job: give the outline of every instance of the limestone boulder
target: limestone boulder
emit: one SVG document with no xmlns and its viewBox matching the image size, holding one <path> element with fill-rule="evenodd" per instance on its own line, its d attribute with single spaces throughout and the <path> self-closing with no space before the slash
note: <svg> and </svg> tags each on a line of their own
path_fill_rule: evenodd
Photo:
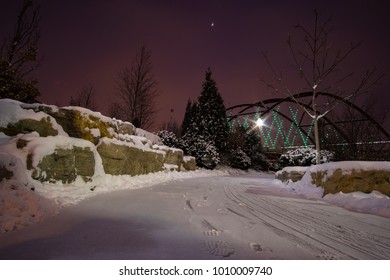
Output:
<svg viewBox="0 0 390 280">
<path fill-rule="evenodd" d="M 161 145 L 153 145 L 153 148 L 157 150 L 162 151 L 165 153 L 164 162 L 165 164 L 172 165 L 177 165 L 180 170 L 180 167 L 183 163 L 183 152 L 181 149 L 173 148 L 167 146 Z"/>
<path fill-rule="evenodd" d="M 275 173 L 275 178 L 282 181 L 283 182 L 287 182 L 291 180 L 292 182 L 296 182 L 301 180 L 306 172 L 307 168 L 308 167 L 286 167 L 281 170 Z"/>
<path fill-rule="evenodd" d="M 183 165 L 182 165 L 184 169 L 188 171 L 192 171 L 196 170 L 196 161 L 195 157 L 189 156 L 184 156 L 183 159 Z"/>
<path fill-rule="evenodd" d="M 14 100 L 6 99 L 0 99 L 0 131 L 9 136 L 14 136 L 20 134 L 27 134 L 33 132 L 37 132 L 41 137 L 54 136 L 60 134 L 65 134 L 62 129 L 57 123 L 55 119 L 43 112 L 36 111 L 28 107 L 27 108 L 23 107 L 29 105 Z M 30 106 L 38 106 L 34 105 L 30 104 Z"/>
<path fill-rule="evenodd" d="M 160 151 L 134 146 L 130 143 L 106 139 L 102 139 L 102 140 L 97 147 L 97 151 L 101 157 L 104 170 L 106 174 L 117 175 L 130 175 L 132 176 L 162 171 L 164 166 L 165 153 Z"/>
<path fill-rule="evenodd" d="M 38 108 L 53 117 L 62 127 L 67 134 L 71 137 L 76 138 L 80 138 L 91 142 L 97 144 L 101 137 L 106 137 L 113 138 L 113 132 L 110 123 L 104 121 L 99 118 L 92 113 L 88 114 L 88 111 L 84 110 L 78 110 L 72 107 L 68 108 L 58 108 L 58 110 L 54 110 L 50 107 L 41 106 Z"/>
<path fill-rule="evenodd" d="M 132 123 L 115 120 L 112 124 L 111 122 L 111 127 L 114 129 L 115 133 L 120 134 L 136 135 L 136 129 L 134 125 Z"/>
<path fill-rule="evenodd" d="M 336 169 L 331 172 L 326 170 L 311 173 L 312 183 L 324 189 L 324 195 L 332 193 L 336 193 L 340 192 L 347 193 L 359 191 L 366 193 L 369 193 L 375 190 L 390 197 L 390 170 L 353 170 L 349 172 L 345 172 L 341 169 Z"/>
<path fill-rule="evenodd" d="M 3 152 L 2 158 L 7 156 L 7 151 L 13 151 L 15 159 L 9 157 L 8 161 L 1 160 L 0 162 L 8 163 L 8 165 L 2 165 L 13 167 L 14 169 L 6 168 L 11 171 L 19 170 L 16 175 L 14 171 L 14 177 L 22 177 L 20 170 L 29 170 L 28 174 L 34 179 L 43 182 L 60 182 L 68 184 L 74 182 L 77 177 L 81 177 L 85 182 L 90 181 L 95 174 L 95 170 L 99 170 L 98 165 L 102 171 L 101 165 L 97 164 L 95 157 L 97 153 L 94 145 L 88 141 L 62 135 L 42 137 L 36 132 L 26 134 L 20 134 L 15 137 L 9 138 L 9 141 L 0 146 L 0 153 Z"/>
<path fill-rule="evenodd" d="M 46 181 L 53 182 L 60 181 L 65 184 L 73 183 L 79 175 L 86 182 L 90 181 L 95 171 L 95 159 L 93 151 L 90 148 L 74 147 L 70 149 L 59 148 L 55 149 L 54 153 L 46 155 L 42 158 L 35 168 L 31 163 L 35 154 L 28 154 L 28 165 L 29 169 L 33 169 L 32 178 L 43 182 Z"/>
</svg>

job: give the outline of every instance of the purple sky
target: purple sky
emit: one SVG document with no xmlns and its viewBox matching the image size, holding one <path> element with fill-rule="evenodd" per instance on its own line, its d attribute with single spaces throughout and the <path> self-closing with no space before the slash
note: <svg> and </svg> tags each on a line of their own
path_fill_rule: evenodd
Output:
<svg viewBox="0 0 390 280">
<path fill-rule="evenodd" d="M 71 95 L 76 96 L 83 86 L 91 84 L 96 88 L 98 109 L 105 115 L 116 88 L 115 77 L 120 69 L 131 64 L 137 50 L 143 43 L 151 50 L 155 76 L 159 82 L 160 97 L 157 101 L 156 125 L 169 121 L 174 108 L 174 118 L 181 123 L 188 98 L 195 99 L 200 93 L 205 71 L 210 66 L 226 106 L 257 101 L 271 97 L 257 78 L 270 71 L 261 55 L 261 51 L 267 52 L 277 68 L 282 70 L 288 67 L 290 59 L 286 42 L 287 34 L 294 31 L 293 25 L 299 23 L 305 25 L 312 24 L 315 7 L 325 17 L 333 16 L 332 41 L 337 48 L 342 48 L 352 42 L 363 40 L 363 44 L 347 62 L 346 67 L 356 70 L 356 77 L 370 67 L 377 66 L 380 73 L 389 73 L 390 67 L 390 17 L 384 1 L 288 1 L 272 0 L 209 1 L 199 0 L 186 1 L 138 0 L 98 0 L 64 1 L 42 0 L 37 2 L 41 4 L 41 38 L 38 51 L 43 58 L 41 67 L 35 72 L 42 94 L 38 100 L 49 104 L 68 105 Z M 1 0 L 0 23 L 0 39 L 11 32 L 21 1 Z M 381 85 L 375 88 L 375 95 L 385 99 L 390 83 L 387 75 Z"/>
</svg>

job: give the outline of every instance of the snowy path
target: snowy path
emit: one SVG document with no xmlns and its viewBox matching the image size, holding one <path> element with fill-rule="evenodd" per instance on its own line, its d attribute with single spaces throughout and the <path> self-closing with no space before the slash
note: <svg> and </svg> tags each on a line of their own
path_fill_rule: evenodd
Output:
<svg viewBox="0 0 390 280">
<path fill-rule="evenodd" d="M 0 236 L 0 259 L 7 259 L 390 259 L 390 219 L 372 215 L 356 213 L 318 201 L 306 200 L 272 185 L 273 175 L 260 175 L 194 178 L 167 182 L 141 189 L 118 191 L 93 197 L 76 205 L 65 208 L 56 216 L 26 228 Z"/>
</svg>

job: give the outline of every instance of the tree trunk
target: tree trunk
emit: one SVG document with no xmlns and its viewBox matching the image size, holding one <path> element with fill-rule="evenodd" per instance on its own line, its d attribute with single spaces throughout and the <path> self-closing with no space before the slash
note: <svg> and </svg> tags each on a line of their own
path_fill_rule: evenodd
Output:
<svg viewBox="0 0 390 280">
<path fill-rule="evenodd" d="M 321 163 L 320 159 L 320 141 L 319 136 L 318 119 L 318 115 L 319 114 L 315 113 L 314 124 L 314 133 L 315 139 L 316 157 L 316 163 L 317 165 Z"/>
</svg>

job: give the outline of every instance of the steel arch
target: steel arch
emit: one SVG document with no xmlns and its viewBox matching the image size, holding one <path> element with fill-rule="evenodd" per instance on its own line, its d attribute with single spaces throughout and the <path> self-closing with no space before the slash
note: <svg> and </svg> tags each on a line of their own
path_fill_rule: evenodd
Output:
<svg viewBox="0 0 390 280">
<path fill-rule="evenodd" d="M 265 115 L 272 111 L 276 112 L 275 111 L 275 107 L 276 108 L 284 103 L 291 103 L 308 108 L 310 108 L 309 105 L 297 100 L 301 98 L 313 97 L 313 92 L 308 91 L 296 94 L 291 97 L 279 98 L 274 98 L 262 100 L 252 104 L 248 103 L 235 105 L 228 108 L 227 107 L 227 111 L 231 111 L 236 109 L 240 109 L 237 113 L 228 117 L 229 122 L 239 117 L 253 114 L 257 113 L 261 113 L 261 115 Z M 368 121 L 374 125 L 382 134 L 390 142 L 390 134 L 375 120 L 368 114 L 360 108 L 351 102 L 347 99 L 330 93 L 324 92 L 317 92 L 317 97 L 322 96 L 330 98 L 336 101 L 336 102 L 343 103 L 359 113 Z M 322 118 L 326 123 L 332 126 L 346 141 L 348 143 L 350 142 L 350 138 L 337 126 L 338 125 L 326 116 Z M 286 115 L 280 112 L 278 112 L 279 115 L 291 123 L 295 125 L 296 129 L 300 130 L 303 134 L 304 132 L 313 144 L 314 142 L 311 136 L 306 134 L 308 133 L 301 128 L 301 123 L 297 123 Z M 248 111 L 254 107 L 264 109 L 261 111 Z M 303 115 L 300 121 L 302 121 Z"/>
</svg>

